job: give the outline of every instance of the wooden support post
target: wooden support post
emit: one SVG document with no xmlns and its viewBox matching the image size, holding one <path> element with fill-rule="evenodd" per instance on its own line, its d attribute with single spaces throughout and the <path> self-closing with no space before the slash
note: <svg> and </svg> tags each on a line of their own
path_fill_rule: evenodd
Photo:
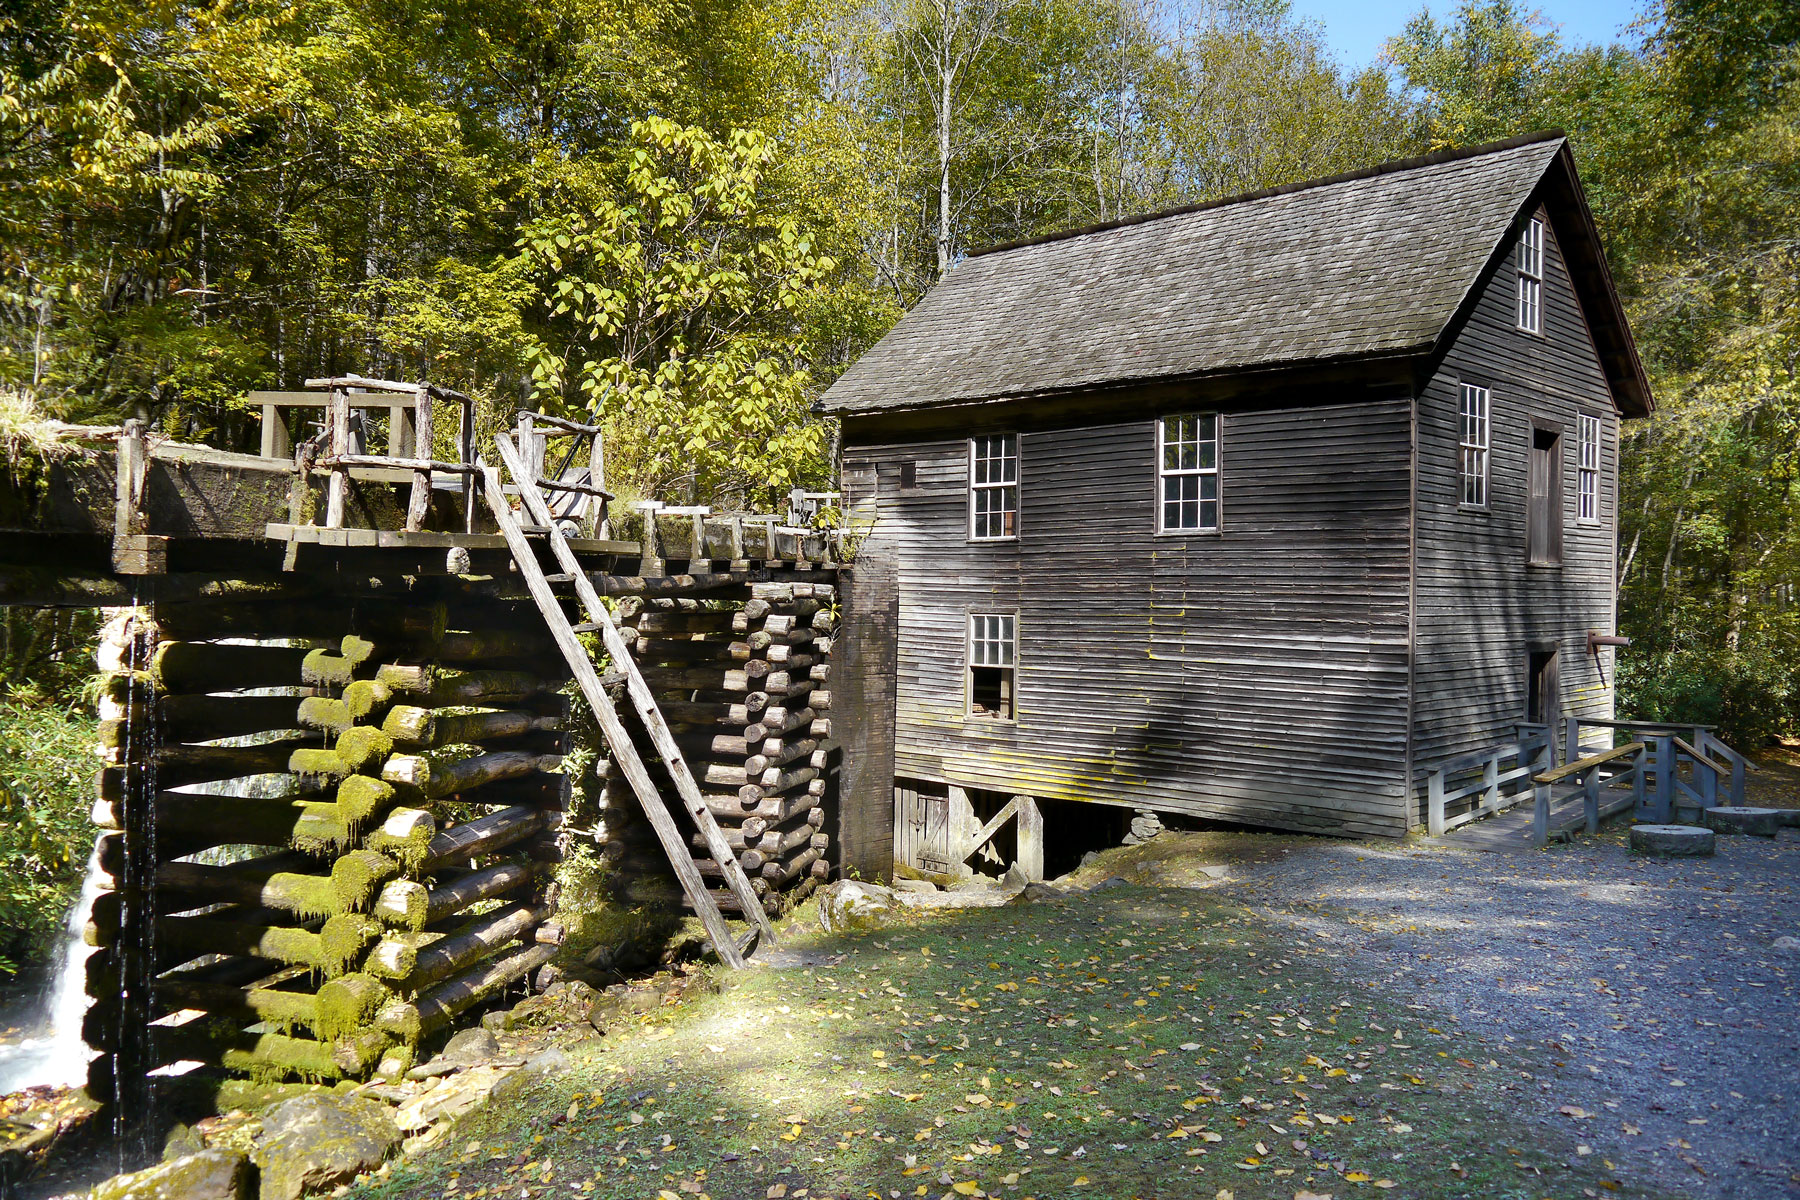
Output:
<svg viewBox="0 0 1800 1200">
<path fill-rule="evenodd" d="M 1442 770 L 1434 770 L 1427 776 L 1428 800 L 1427 815 L 1429 836 L 1436 838 L 1446 835 L 1445 820 L 1444 775 Z"/>
<path fill-rule="evenodd" d="M 1588 770 L 1583 789 L 1584 811 L 1586 832 L 1590 835 L 1597 834 L 1599 826 L 1599 793 L 1600 785 L 1599 768 L 1595 767 Z"/>
<path fill-rule="evenodd" d="M 1534 811 L 1532 827 L 1533 845 L 1540 848 L 1547 846 L 1551 795 L 1551 786 L 1543 783 L 1534 783 Z"/>
<path fill-rule="evenodd" d="M 1633 817 L 1643 817 L 1646 799 L 1646 777 L 1648 769 L 1649 751 L 1647 747 L 1641 746 L 1634 756 L 1633 779 Z"/>
<path fill-rule="evenodd" d="M 595 489 L 607 490 L 603 434 L 596 432 L 591 435 L 589 459 L 589 482 Z M 607 499 L 596 496 L 589 500 L 598 516 L 592 523 L 594 537 L 604 540 L 610 538 L 610 518 Z"/>
<path fill-rule="evenodd" d="M 1655 792 L 1653 801 L 1656 821 L 1660 823 L 1668 823 L 1673 819 L 1675 791 L 1673 734 L 1662 733 L 1651 739 L 1654 749 Z"/>
<path fill-rule="evenodd" d="M 1044 830 L 1042 814 L 1033 797 L 1020 796 L 1015 798 L 1019 805 L 1016 830 L 1016 864 L 1020 872 L 1029 882 L 1041 882 L 1044 877 Z"/>
<path fill-rule="evenodd" d="M 473 397 L 462 396 L 459 410 L 458 454 L 460 463 L 471 466 L 475 461 L 475 414 Z M 475 533 L 477 499 L 477 485 L 474 476 L 465 475 L 462 480 L 465 512 L 465 533 Z"/>
<path fill-rule="evenodd" d="M 281 407 L 271 403 L 264 403 L 261 408 L 262 416 L 261 443 L 260 454 L 265 459 L 284 459 L 291 456 L 292 446 Z"/>
<path fill-rule="evenodd" d="M 1484 780 L 1483 806 L 1491 810 L 1498 808 L 1500 798 L 1498 776 L 1499 778 L 1499 762 L 1504 751 L 1497 751 L 1487 759 L 1484 768 Z"/>
<path fill-rule="evenodd" d="M 413 440 L 410 450 L 413 458 L 425 462 L 433 460 L 433 401 L 428 387 L 422 380 L 414 399 Z M 409 501 L 405 527 L 408 532 L 420 531 L 429 512 L 432 486 L 432 471 L 428 468 L 416 472 Z M 406 448 L 396 444 L 392 452 L 397 456 L 406 452 Z M 397 422 L 403 410 L 396 407 L 390 410 Z M 472 486 L 466 476 L 463 481 L 465 487 Z"/>
<path fill-rule="evenodd" d="M 1582 755 L 1580 742 L 1581 726 L 1580 719 L 1572 715 L 1563 718 L 1565 729 L 1564 764 L 1578 762 Z M 1553 746 L 1555 741 L 1555 731 L 1553 727 L 1549 737 Z M 1552 768 L 1557 764 L 1551 762 Z"/>
<path fill-rule="evenodd" d="M 353 453 L 350 446 L 349 420 L 350 414 L 349 395 L 345 388 L 334 386 L 329 393 L 328 426 L 330 433 L 328 444 L 330 455 L 335 458 Z M 342 528 L 348 496 L 349 473 L 347 467 L 340 464 L 331 466 L 324 525 L 328 528 Z"/>
<path fill-rule="evenodd" d="M 660 551 L 656 516 L 661 506 L 658 502 L 644 502 L 637 505 L 644 521 L 639 570 L 645 577 L 663 575 L 666 569 Z"/>
</svg>

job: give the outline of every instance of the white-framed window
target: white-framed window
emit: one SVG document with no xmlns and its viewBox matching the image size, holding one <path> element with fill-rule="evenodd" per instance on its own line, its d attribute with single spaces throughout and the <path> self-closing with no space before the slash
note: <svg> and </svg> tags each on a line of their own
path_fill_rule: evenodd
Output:
<svg viewBox="0 0 1800 1200">
<path fill-rule="evenodd" d="M 1165 416 L 1158 421 L 1158 532 L 1215 532 L 1220 528 L 1219 503 L 1220 421 L 1216 412 Z"/>
<path fill-rule="evenodd" d="M 1009 433 L 971 437 L 969 444 L 970 514 L 970 537 L 974 540 L 1003 540 L 1017 538 L 1018 498 L 1018 435 Z"/>
<path fill-rule="evenodd" d="M 1017 623 L 1015 615 L 1007 613 L 970 613 L 968 624 L 968 647 L 967 712 L 968 716 L 1010 721 L 1015 719 L 1015 675 L 1017 652 Z"/>
<path fill-rule="evenodd" d="M 1536 334 L 1542 330 L 1542 291 L 1544 248 L 1544 221 L 1535 217 L 1528 220 L 1521 234 L 1517 252 L 1518 302 L 1517 323 L 1520 330 Z"/>
<path fill-rule="evenodd" d="M 1598 499 L 1601 455 L 1602 423 L 1597 416 L 1581 413 L 1577 416 L 1578 430 L 1578 457 L 1577 468 L 1578 522 L 1582 524 L 1597 524 L 1599 520 Z"/>
<path fill-rule="evenodd" d="M 1488 504 L 1490 431 L 1490 394 L 1487 388 L 1465 383 L 1461 385 L 1459 454 L 1460 506 L 1472 508 L 1486 508 Z"/>
</svg>

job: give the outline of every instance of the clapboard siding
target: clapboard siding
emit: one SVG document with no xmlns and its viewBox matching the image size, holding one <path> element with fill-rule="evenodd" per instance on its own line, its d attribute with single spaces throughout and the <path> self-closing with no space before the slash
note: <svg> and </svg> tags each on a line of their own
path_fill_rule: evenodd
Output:
<svg viewBox="0 0 1800 1200">
<path fill-rule="evenodd" d="M 1343 397 L 1289 396 L 1223 412 L 1221 536 L 1155 537 L 1155 432 L 1149 401 L 1132 420 L 1022 431 L 1020 538 L 1015 544 L 967 542 L 967 443 L 961 436 L 865 442 L 854 419 L 846 423 L 846 483 L 875 480 L 873 547 L 899 564 L 896 775 L 981 789 L 1161 809 L 1290 829 L 1395 835 L 1405 830 L 1411 397 L 1343 389 Z M 1017 722 L 964 717 L 966 616 L 987 611 L 1018 613 Z M 901 462 L 915 462 L 917 487 L 900 488 Z"/>
<path fill-rule="evenodd" d="M 1588 630 L 1612 631 L 1619 417 L 1568 274 L 1553 224 L 1546 235 L 1543 337 L 1516 329 L 1516 264 L 1511 254 L 1498 266 L 1419 400 L 1414 705 L 1415 820 L 1423 820 L 1423 778 L 1434 761 L 1507 739 L 1526 712 L 1528 653 L 1535 642 L 1556 643 L 1564 714 L 1613 717 L 1612 652 L 1603 650 L 1604 683 L 1585 647 Z M 1526 566 L 1527 469 L 1532 417 L 1551 420 L 1562 428 L 1563 562 L 1559 569 Z M 1459 385 L 1466 380 L 1491 389 L 1490 509 L 1484 513 L 1458 510 Z M 1598 525 L 1577 522 L 1577 414 L 1599 416 L 1602 428 Z"/>
</svg>

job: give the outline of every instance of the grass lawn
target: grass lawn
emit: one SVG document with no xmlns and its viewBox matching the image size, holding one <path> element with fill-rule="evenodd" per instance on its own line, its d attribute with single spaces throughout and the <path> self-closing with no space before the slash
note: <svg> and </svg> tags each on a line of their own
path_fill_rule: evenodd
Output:
<svg viewBox="0 0 1800 1200">
<path fill-rule="evenodd" d="M 1333 944 L 1284 941 L 1252 914 L 1199 890 L 1122 885 L 1036 904 L 918 914 L 870 934 L 820 935 L 809 904 L 795 917 L 786 945 L 844 956 L 836 965 L 715 976 L 725 987 L 622 1023 L 573 1052 L 576 1070 L 543 1083 L 524 1103 L 473 1114 L 432 1150 L 358 1187 L 358 1196 L 723 1198 L 1094 1197 L 1528 1197 L 1643 1195 L 1551 1121 L 1537 1076 L 1549 1067 L 1514 1050 L 1507 1060 L 1410 1003 L 1424 998 L 1383 994 L 1332 972 Z"/>
</svg>

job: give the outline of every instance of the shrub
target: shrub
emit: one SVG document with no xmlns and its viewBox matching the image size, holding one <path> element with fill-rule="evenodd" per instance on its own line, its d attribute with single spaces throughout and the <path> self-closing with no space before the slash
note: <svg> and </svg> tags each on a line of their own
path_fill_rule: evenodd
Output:
<svg viewBox="0 0 1800 1200">
<path fill-rule="evenodd" d="M 62 926 L 79 890 L 93 836 L 88 817 L 96 724 L 80 704 L 50 699 L 34 691 L 16 691 L 0 700 L 0 971 L 8 972 L 45 966 L 60 946 Z"/>
<path fill-rule="evenodd" d="M 1738 749 L 1751 751 L 1800 727 L 1800 675 L 1789 665 L 1772 656 L 1695 649 L 1670 651 L 1645 659 L 1621 658 L 1618 682 L 1621 711 L 1639 719 L 1715 725 L 1721 738 Z"/>
</svg>

